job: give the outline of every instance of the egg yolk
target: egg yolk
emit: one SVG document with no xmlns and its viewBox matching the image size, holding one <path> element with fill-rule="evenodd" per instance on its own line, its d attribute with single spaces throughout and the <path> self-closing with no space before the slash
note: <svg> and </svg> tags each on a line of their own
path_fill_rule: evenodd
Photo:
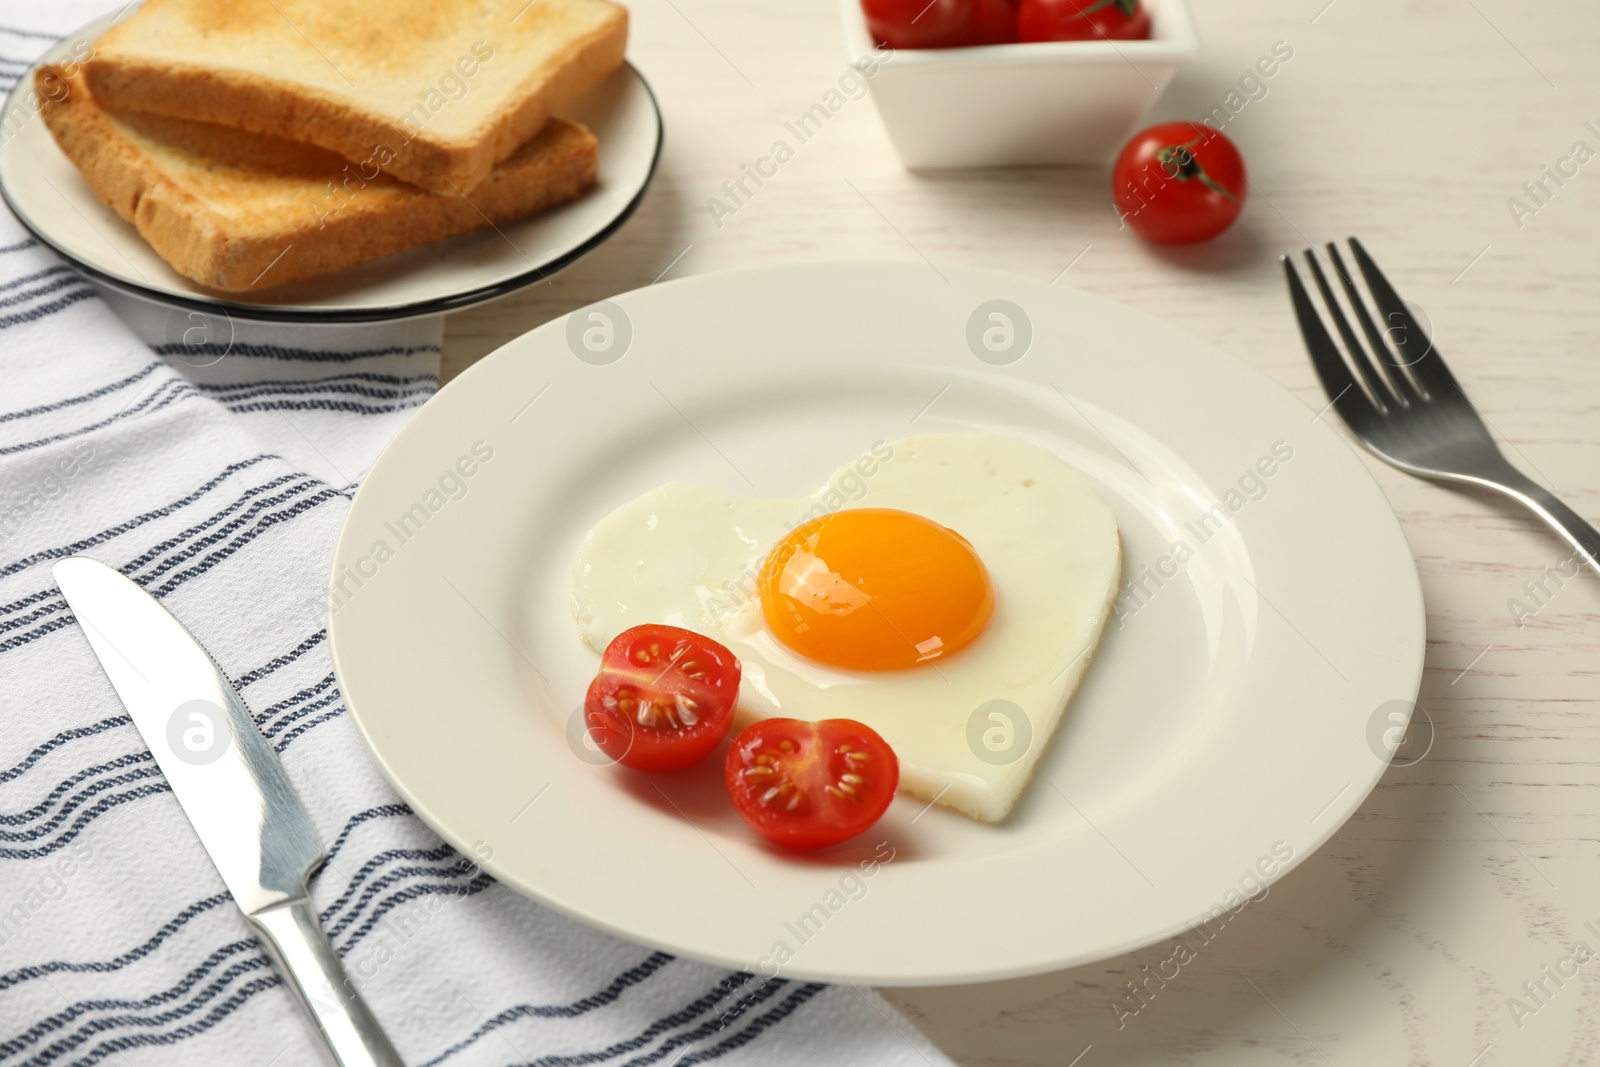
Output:
<svg viewBox="0 0 1600 1067">
<path fill-rule="evenodd" d="M 836 512 L 797 526 L 776 545 L 762 566 L 759 589 L 765 622 L 778 641 L 803 656 L 839 667 L 860 670 L 899 670 L 952 654 L 979 637 L 993 613 L 994 596 L 987 570 L 969 542 L 957 533 L 921 516 L 899 510 L 862 508 Z"/>
</svg>

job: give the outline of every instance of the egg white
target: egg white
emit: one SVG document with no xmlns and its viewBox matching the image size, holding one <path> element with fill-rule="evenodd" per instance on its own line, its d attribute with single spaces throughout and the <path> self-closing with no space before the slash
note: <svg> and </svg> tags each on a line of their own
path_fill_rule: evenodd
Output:
<svg viewBox="0 0 1600 1067">
<path fill-rule="evenodd" d="M 1121 571 L 1120 541 L 1114 515 L 1081 473 L 1041 447 L 989 432 L 923 435 L 877 445 L 804 500 L 749 500 L 703 486 L 665 484 L 614 510 L 592 529 L 581 548 L 571 576 L 579 634 L 598 652 L 627 627 L 663 622 L 701 632 L 728 646 L 743 664 L 739 717 L 851 718 L 873 727 L 893 747 L 901 763 L 901 789 L 988 822 L 1005 818 L 1028 781 L 1091 659 L 1114 600 Z M 966 537 L 986 565 L 995 590 L 995 613 L 983 634 L 960 652 L 908 669 L 878 672 L 843 670 L 790 652 L 765 629 L 756 578 L 770 549 L 794 526 L 831 511 L 857 507 L 896 508 L 930 518 Z M 1010 708 L 991 701 L 1007 701 L 1026 715 L 1026 727 L 1006 721 Z M 1025 752 L 1014 741 L 1024 730 L 1032 735 Z"/>
</svg>

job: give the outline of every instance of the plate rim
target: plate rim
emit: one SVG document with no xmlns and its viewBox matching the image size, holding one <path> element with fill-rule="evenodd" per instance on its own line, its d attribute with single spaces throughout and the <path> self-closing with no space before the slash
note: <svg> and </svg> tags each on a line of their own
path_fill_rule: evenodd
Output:
<svg viewBox="0 0 1600 1067">
<path fill-rule="evenodd" d="M 633 215 L 654 183 L 665 143 L 665 126 L 662 110 L 652 85 L 630 58 L 622 62 L 643 88 L 655 116 L 655 141 L 649 167 L 637 192 L 606 225 L 570 251 L 502 281 L 439 297 L 381 308 L 320 310 L 292 305 L 286 308 L 220 299 L 208 300 L 122 279 L 85 262 L 58 244 L 18 206 L 0 170 L 0 196 L 9 211 L 30 234 L 90 280 L 133 297 L 204 314 L 223 314 L 246 320 L 296 324 L 316 323 L 347 324 L 400 321 L 458 311 L 491 301 L 546 280 L 577 262 L 609 239 Z M 0 114 L 9 113 L 18 94 L 31 87 L 34 73 L 54 49 L 82 31 L 108 21 L 105 17 L 91 21 L 59 39 L 24 70 L 0 104 Z"/>
<path fill-rule="evenodd" d="M 840 970 L 785 963 L 780 977 L 802 981 L 847 982 L 902 988 L 989 983 L 1071 969 L 1119 957 L 1199 927 L 1208 920 L 1200 916 L 1183 918 L 1108 946 L 1096 946 L 1073 953 L 1057 952 L 1052 960 L 911 974 L 890 968 Z M 1358 448 L 1332 427 L 1323 427 L 1344 449 L 1352 463 L 1352 478 L 1375 492 L 1384 505 L 1381 518 L 1404 552 L 1405 598 L 1415 604 L 1406 636 L 1416 655 L 1401 688 L 1414 708 L 1426 667 L 1427 635 L 1426 603 L 1415 558 L 1396 510 Z M 637 944 L 739 970 L 751 970 L 751 962 L 625 926 L 535 890 L 525 875 L 507 871 L 491 856 L 480 861 L 483 868 L 518 893 L 576 921 Z M 1381 762 L 1365 782 L 1356 782 L 1318 815 L 1315 831 L 1295 843 L 1294 853 L 1266 882 L 1274 884 L 1328 844 L 1367 800 L 1389 769 L 1389 762 Z M 388 765 L 352 697 L 338 653 L 339 640 L 329 619 L 330 656 L 340 690 L 364 744 L 388 782 L 428 826 L 458 848 L 472 845 L 436 818 L 427 803 Z M 820 258 L 788 263 L 733 267 L 686 276 L 606 297 L 607 302 L 641 291 L 704 282 L 713 278 L 800 269 L 857 268 L 868 266 L 915 268 L 905 261 Z M 1150 312 L 1093 292 L 1069 287 L 1080 297 L 1129 311 L 1199 339 L 1245 375 L 1311 411 L 1303 401 L 1265 371 L 1206 338 Z M 534 333 L 561 321 L 560 317 L 524 332 L 482 357 L 457 377 L 466 378 Z M 341 525 L 330 565 L 330 589 L 336 580 L 354 510 L 354 500 Z M 961 266 L 963 274 L 1033 283 L 1011 271 L 982 267 Z M 369 467 L 369 477 L 406 431 L 403 426 Z"/>
</svg>

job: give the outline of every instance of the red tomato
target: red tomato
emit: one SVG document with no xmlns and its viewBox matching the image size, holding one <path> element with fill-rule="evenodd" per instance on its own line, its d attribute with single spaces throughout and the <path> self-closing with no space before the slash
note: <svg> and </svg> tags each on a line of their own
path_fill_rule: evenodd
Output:
<svg viewBox="0 0 1600 1067">
<path fill-rule="evenodd" d="M 1025 42 L 1113 39 L 1148 39 L 1151 31 L 1150 19 L 1140 0 L 1022 0 L 1018 15 L 1018 37 Z"/>
<path fill-rule="evenodd" d="M 1015 0 L 860 0 L 874 42 L 898 49 L 924 49 L 957 47 L 1015 42 L 1017 38 Z"/>
<path fill-rule="evenodd" d="M 590 737 L 601 752 L 628 767 L 644 771 L 678 770 L 700 760 L 719 744 L 729 730 L 741 676 L 739 660 L 723 645 L 692 631 L 664 625 L 642 625 L 628 629 L 612 641 L 604 653 L 599 673 L 588 688 L 584 713 Z"/>
<path fill-rule="evenodd" d="M 810 722 L 781 718 L 760 721 L 736 736 L 725 763 L 725 781 L 737 811 L 758 833 L 775 844 L 798 850 L 819 849 L 838 843 L 869 829 L 887 809 L 898 785 L 899 763 L 892 749 L 874 730 L 847 718 Z"/>
<path fill-rule="evenodd" d="M 1150 127 L 1129 140 L 1114 164 L 1112 180 L 1114 198 L 1123 218 L 1139 235 L 1155 243 L 1182 244 L 1208 240 L 1227 230 L 1242 210 L 1248 185 L 1244 161 L 1234 144 L 1219 132 L 1200 124 L 1181 120 Z"/>
<path fill-rule="evenodd" d="M 1016 0 L 974 0 L 968 28 L 968 45 L 974 46 L 992 44 L 1014 43 L 1018 41 L 1017 10 Z"/>
</svg>

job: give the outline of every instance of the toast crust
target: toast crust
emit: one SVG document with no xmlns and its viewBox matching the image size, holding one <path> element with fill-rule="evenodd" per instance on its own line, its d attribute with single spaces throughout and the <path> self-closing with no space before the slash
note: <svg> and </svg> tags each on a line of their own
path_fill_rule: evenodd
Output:
<svg viewBox="0 0 1600 1067">
<path fill-rule="evenodd" d="M 406 112 L 391 114 L 362 96 L 346 78 L 334 88 L 200 56 L 223 55 L 221 39 L 209 53 L 189 51 L 177 56 L 148 45 L 145 22 L 158 16 L 171 22 L 175 12 L 198 21 L 205 7 L 194 0 L 147 0 L 138 12 L 103 36 L 84 67 L 91 93 L 118 111 L 138 111 L 212 123 L 321 146 L 354 163 L 369 159 L 380 149 L 392 159 L 385 169 L 407 182 L 437 193 L 471 193 L 486 179 L 493 168 L 537 133 L 556 111 L 612 73 L 624 60 L 628 27 L 627 9 L 606 2 L 591 9 L 598 21 L 587 32 L 570 34 L 546 60 L 531 66 L 493 111 L 464 130 L 446 132 L 428 124 L 426 108 L 419 123 L 405 121 Z M 423 99 L 444 100 L 438 93 L 418 93 L 409 113 L 414 116 Z M 192 29 L 199 39 L 210 39 L 216 28 L 202 25 Z M 286 20 L 268 29 L 284 35 L 297 32 Z M 520 57 L 508 46 L 499 63 L 516 63 Z"/>
<path fill-rule="evenodd" d="M 62 68 L 44 66 L 35 75 L 55 85 L 55 98 L 46 98 L 41 114 L 61 149 L 78 168 L 99 199 L 130 223 L 175 270 L 202 285 L 230 292 L 257 291 L 353 266 L 432 242 L 520 219 L 581 195 L 596 179 L 598 161 L 596 138 L 583 126 L 556 119 L 499 165 L 470 196 L 428 193 L 377 171 L 352 175 L 343 158 L 318 148 L 198 122 L 130 112 L 113 113 L 100 106 L 82 78 Z"/>
</svg>

